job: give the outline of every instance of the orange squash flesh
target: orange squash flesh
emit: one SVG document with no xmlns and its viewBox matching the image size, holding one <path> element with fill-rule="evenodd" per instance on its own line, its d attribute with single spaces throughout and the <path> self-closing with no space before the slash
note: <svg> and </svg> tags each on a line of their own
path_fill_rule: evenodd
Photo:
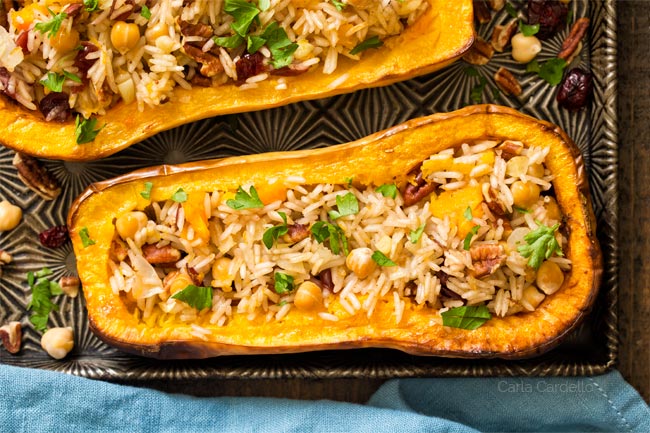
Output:
<svg viewBox="0 0 650 433">
<path fill-rule="evenodd" d="M 472 1 L 468 0 L 429 0 L 430 6 L 420 19 L 401 34 L 387 39 L 381 48 L 365 51 L 360 61 L 352 61 L 342 56 L 336 71 L 327 76 L 317 68 L 296 77 L 285 77 L 287 90 L 275 90 L 280 76 L 272 76 L 254 89 L 242 90 L 232 83 L 210 88 L 196 87 L 190 90 L 175 88 L 175 101 L 153 108 L 147 107 L 140 113 L 135 103 L 126 105 L 121 102 L 99 118 L 98 126 L 106 125 L 92 143 L 76 145 L 74 120 L 65 123 L 45 122 L 41 113 L 28 110 L 5 97 L 0 98 L 0 143 L 15 150 L 43 158 L 69 160 L 93 160 L 110 155 L 159 132 L 193 121 L 214 116 L 277 107 L 298 101 L 328 97 L 365 88 L 382 86 L 432 72 L 446 66 L 462 56 L 474 41 Z M 346 74 L 348 78 L 342 85 L 332 88 L 328 86 Z"/>
<path fill-rule="evenodd" d="M 70 210 L 68 221 L 87 306 L 91 328 L 105 341 L 126 351 L 156 358 L 200 358 L 229 354 L 284 353 L 318 350 L 369 347 L 392 348 L 415 354 L 470 358 L 483 357 L 520 358 L 539 354 L 558 344 L 580 321 L 590 308 L 596 296 L 602 272 L 601 254 L 595 235 L 595 222 L 589 199 L 586 174 L 578 148 L 557 126 L 531 118 L 506 107 L 483 105 L 417 119 L 351 143 L 315 150 L 271 153 L 147 169 L 92 185 L 76 201 Z M 502 318 L 494 317 L 477 330 L 471 331 L 441 326 L 438 312 L 411 303 L 407 298 L 402 322 L 395 326 L 392 301 L 379 302 L 371 319 L 361 315 L 326 324 L 315 314 L 293 310 L 279 322 L 266 323 L 263 318 L 250 321 L 243 315 L 235 314 L 225 327 L 206 327 L 213 332 L 206 342 L 193 337 L 190 325 L 148 327 L 134 319 L 119 296 L 114 295 L 109 284 L 109 249 L 115 230 L 112 221 L 123 213 L 149 204 L 139 194 L 146 181 L 154 183 L 151 200 L 167 200 L 180 186 L 189 194 L 217 190 L 233 190 L 245 183 L 259 184 L 271 177 L 303 176 L 308 183 L 344 183 L 351 176 L 360 183 L 379 185 L 404 176 L 410 169 L 431 155 L 464 142 L 486 138 L 519 140 L 530 146 L 550 146 L 545 166 L 556 176 L 553 184 L 568 236 L 568 247 L 564 253 L 572 262 L 572 268 L 559 291 L 547 297 L 535 311 Z M 85 227 L 96 244 L 84 248 L 78 232 Z"/>
</svg>

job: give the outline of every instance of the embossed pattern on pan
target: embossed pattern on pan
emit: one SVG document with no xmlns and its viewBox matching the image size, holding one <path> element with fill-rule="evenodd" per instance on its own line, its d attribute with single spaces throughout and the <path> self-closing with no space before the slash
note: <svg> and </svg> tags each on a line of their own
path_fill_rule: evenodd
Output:
<svg viewBox="0 0 650 433">
<path fill-rule="evenodd" d="M 186 125 L 160 134 L 102 161 L 83 163 L 43 161 L 63 186 L 63 194 L 55 201 L 43 202 L 20 182 L 11 163 L 13 152 L 3 148 L 0 152 L 0 197 L 7 198 L 25 210 L 25 218 L 16 230 L 0 235 L 0 249 L 11 250 L 15 262 L 4 268 L 0 284 L 0 323 L 18 319 L 24 325 L 23 349 L 16 356 L 0 349 L 0 362 L 21 366 L 51 369 L 94 378 L 129 380 L 214 378 L 376 378 L 432 376 L 541 375 L 577 375 L 601 373 L 614 365 L 617 354 L 617 161 L 616 86 L 616 1 L 575 1 L 571 3 L 574 17 L 589 16 L 591 24 L 580 58 L 574 61 L 594 73 L 594 95 L 588 108 L 576 114 L 558 108 L 555 98 L 556 90 L 525 71 L 525 67 L 514 62 L 507 53 L 497 53 L 490 63 L 475 68 L 488 82 L 481 100 L 508 106 L 559 125 L 573 138 L 583 152 L 589 174 L 605 264 L 603 286 L 594 309 L 582 326 L 554 350 L 541 357 L 519 361 L 449 359 L 411 356 L 397 351 L 374 349 L 322 352 L 288 355 L 220 357 L 207 360 L 162 362 L 126 355 L 101 343 L 88 329 L 83 298 L 54 298 L 61 309 L 50 314 L 50 326 L 74 326 L 76 348 L 64 361 L 53 361 L 40 347 L 40 334 L 32 329 L 25 308 L 29 300 L 25 274 L 46 266 L 52 269 L 55 277 L 74 273 L 75 262 L 69 243 L 60 249 L 47 250 L 38 243 L 38 233 L 51 226 L 63 224 L 71 202 L 88 184 L 144 167 L 164 163 L 172 164 L 233 155 L 320 147 L 354 140 L 415 117 L 459 108 L 472 103 L 470 92 L 480 79 L 465 73 L 468 63 L 458 62 L 438 73 L 390 86 L 332 98 L 295 104 L 275 109 L 210 119 Z M 492 94 L 494 72 L 501 66 L 507 66 L 520 80 L 524 91 L 519 98 Z M 554 57 L 568 31 L 567 28 L 545 44 L 539 61 Z M 476 32 L 488 38 L 494 25 L 510 19 L 503 9 L 490 23 L 478 27 Z"/>
</svg>

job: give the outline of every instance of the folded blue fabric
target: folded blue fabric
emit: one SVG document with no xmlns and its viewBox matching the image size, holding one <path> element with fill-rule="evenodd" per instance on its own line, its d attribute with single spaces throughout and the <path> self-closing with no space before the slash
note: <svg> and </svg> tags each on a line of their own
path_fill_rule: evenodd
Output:
<svg viewBox="0 0 650 433">
<path fill-rule="evenodd" d="M 638 393 L 615 371 L 601 376 L 580 378 L 529 378 L 411 379 L 388 381 L 375 393 L 366 406 L 328 401 L 303 401 L 263 398 L 199 398 L 95 381 L 53 372 L 0 365 L 0 403 L 1 431 L 30 433 L 60 431 L 101 432 L 177 432 L 182 431 L 255 432 L 259 431 L 334 432 L 431 432 L 520 431 L 589 431 L 650 432 L 650 410 Z"/>
</svg>

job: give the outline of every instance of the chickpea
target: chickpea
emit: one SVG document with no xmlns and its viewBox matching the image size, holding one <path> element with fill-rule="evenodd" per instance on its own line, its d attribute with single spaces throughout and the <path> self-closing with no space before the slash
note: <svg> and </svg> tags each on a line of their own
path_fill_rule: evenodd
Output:
<svg viewBox="0 0 650 433">
<path fill-rule="evenodd" d="M 542 263 L 537 272 L 536 283 L 539 289 L 548 295 L 555 293 L 562 285 L 564 281 L 564 274 L 558 265 L 554 262 L 546 260 Z"/>
<path fill-rule="evenodd" d="M 193 280 L 186 274 L 179 271 L 175 271 L 168 274 L 163 281 L 163 285 L 165 290 L 171 295 L 183 290 L 189 285 L 194 284 Z"/>
<path fill-rule="evenodd" d="M 534 285 L 530 285 L 523 290 L 522 297 L 522 301 L 528 304 L 532 309 L 536 309 L 541 303 L 545 299 L 545 295 L 538 290 Z"/>
<path fill-rule="evenodd" d="M 123 54 L 136 46 L 140 37 L 140 31 L 138 25 L 134 23 L 127 23 L 123 21 L 118 21 L 112 26 L 110 38 L 114 48 Z"/>
<path fill-rule="evenodd" d="M 532 164 L 528 166 L 527 175 L 538 178 L 542 178 L 544 175 L 544 168 L 542 164 Z"/>
<path fill-rule="evenodd" d="M 369 274 L 373 272 L 376 267 L 376 265 L 372 258 L 373 251 L 369 248 L 355 248 L 349 253 L 346 259 L 346 266 L 361 279 L 366 278 Z"/>
<path fill-rule="evenodd" d="M 305 281 L 300 285 L 296 291 L 294 299 L 294 305 L 300 310 L 307 311 L 315 309 L 322 305 L 323 301 L 322 292 L 319 286 L 310 281 Z"/>
<path fill-rule="evenodd" d="M 527 168 L 529 164 L 529 159 L 525 156 L 515 156 L 509 160 L 506 164 L 506 174 L 513 177 L 518 177 L 525 173 Z"/>
<path fill-rule="evenodd" d="M 41 338 L 41 346 L 50 356 L 56 359 L 62 359 L 71 351 L 74 346 L 74 337 L 72 327 L 55 327 L 57 328 L 52 328 L 46 331 Z"/>
<path fill-rule="evenodd" d="M 224 292 L 230 292 L 232 289 L 233 275 L 229 274 L 229 270 L 233 259 L 226 257 L 221 257 L 216 259 L 212 267 L 212 275 L 213 279 L 211 283 L 212 287 L 218 287 L 222 288 Z"/>
<path fill-rule="evenodd" d="M 132 211 L 134 212 L 129 212 L 117 218 L 115 223 L 116 229 L 121 238 L 125 240 L 128 238 L 133 238 L 139 230 L 146 226 L 148 219 L 147 215 L 143 212 L 139 211 Z"/>
<path fill-rule="evenodd" d="M 552 197 L 547 197 L 545 201 L 546 215 L 547 219 L 558 221 L 562 220 L 562 214 L 558 204 L 556 200 Z"/>
<path fill-rule="evenodd" d="M 0 203 L 0 232 L 8 231 L 13 229 L 19 224 L 22 217 L 22 212 L 21 208 L 12 204 L 5 200 Z"/>
<path fill-rule="evenodd" d="M 80 41 L 79 32 L 75 29 L 70 29 L 69 31 L 65 29 L 61 29 L 57 34 L 50 38 L 50 45 L 56 49 L 60 53 L 67 52 L 71 51 L 79 45 L 79 39 Z"/>
<path fill-rule="evenodd" d="M 512 56 L 514 60 L 520 63 L 528 63 L 533 60 L 542 49 L 541 43 L 537 37 L 533 36 L 525 36 L 521 33 L 517 33 L 511 38 L 512 50 Z"/>
<path fill-rule="evenodd" d="M 145 36 L 147 43 L 151 45 L 155 45 L 157 39 L 163 36 L 169 36 L 169 30 L 167 25 L 162 22 L 157 22 L 154 26 L 148 27 L 145 32 Z"/>
<path fill-rule="evenodd" d="M 165 52 L 169 53 L 173 51 L 176 43 L 172 38 L 166 35 L 165 35 L 158 37 L 155 42 L 156 47 Z"/>
<path fill-rule="evenodd" d="M 513 197 L 514 205 L 523 208 L 527 209 L 534 205 L 538 201 L 540 194 L 540 187 L 536 184 L 529 182 L 515 181 L 510 187 Z"/>
</svg>

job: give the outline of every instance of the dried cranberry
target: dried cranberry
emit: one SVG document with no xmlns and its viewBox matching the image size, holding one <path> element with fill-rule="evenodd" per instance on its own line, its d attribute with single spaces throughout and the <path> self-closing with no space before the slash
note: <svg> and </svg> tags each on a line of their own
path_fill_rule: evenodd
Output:
<svg viewBox="0 0 650 433">
<path fill-rule="evenodd" d="M 264 57 L 261 53 L 257 52 L 254 54 L 245 53 L 236 63 L 236 69 L 238 80 L 243 81 L 253 76 L 260 74 L 265 70 L 263 62 Z"/>
<path fill-rule="evenodd" d="M 81 41 L 81 49 L 77 53 L 75 57 L 74 64 L 78 69 L 83 78 L 88 78 L 88 71 L 97 60 L 98 59 L 87 59 L 87 55 L 94 52 L 98 51 L 98 47 L 90 42 L 86 41 Z"/>
<path fill-rule="evenodd" d="M 60 247 L 68 241 L 69 237 L 68 230 L 66 226 L 56 226 L 46 230 L 39 234 L 39 239 L 42 245 L 49 248 L 56 248 Z"/>
<path fill-rule="evenodd" d="M 54 121 L 63 122 L 67 121 L 70 114 L 69 97 L 66 93 L 60 92 L 51 92 L 39 102 L 39 108 L 46 121 Z"/>
<path fill-rule="evenodd" d="M 527 13 L 528 19 L 528 24 L 539 24 L 540 28 L 536 36 L 541 39 L 547 39 L 551 37 L 561 30 L 566 24 L 568 9 L 565 5 L 558 1 L 546 0 L 529 0 Z"/>
<path fill-rule="evenodd" d="M 591 73 L 585 71 L 579 68 L 574 68 L 567 73 L 560 85 L 557 96 L 557 101 L 560 106 L 571 111 L 578 111 L 586 105 L 591 95 L 593 87 Z"/>
</svg>

